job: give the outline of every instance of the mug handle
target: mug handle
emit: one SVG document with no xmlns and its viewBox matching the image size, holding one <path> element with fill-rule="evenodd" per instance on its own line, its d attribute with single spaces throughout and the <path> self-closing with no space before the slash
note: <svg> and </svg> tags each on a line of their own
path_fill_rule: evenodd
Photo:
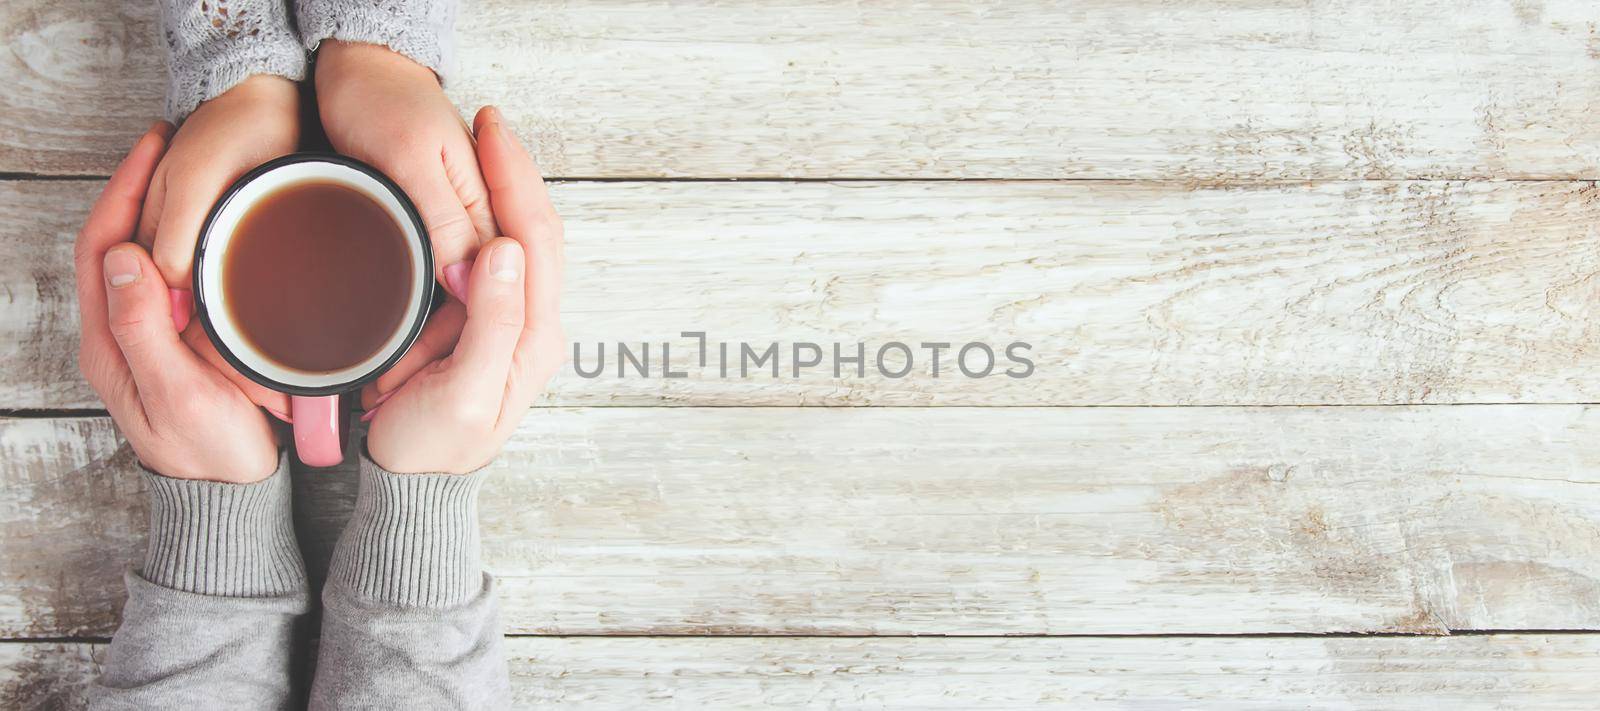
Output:
<svg viewBox="0 0 1600 711">
<path fill-rule="evenodd" d="M 314 397 L 292 396 L 290 405 L 296 451 L 300 461 L 309 466 L 320 467 L 335 466 L 343 461 L 340 427 L 339 395 Z"/>
</svg>

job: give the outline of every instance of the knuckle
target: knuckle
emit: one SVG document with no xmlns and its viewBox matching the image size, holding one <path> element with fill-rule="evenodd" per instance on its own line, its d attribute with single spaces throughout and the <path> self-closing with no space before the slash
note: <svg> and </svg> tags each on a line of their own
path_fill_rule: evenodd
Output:
<svg viewBox="0 0 1600 711">
<path fill-rule="evenodd" d="M 81 272 L 85 272 L 97 266 L 95 262 L 99 256 L 91 247 L 81 230 L 80 231 L 73 250 L 75 267 Z"/>
<path fill-rule="evenodd" d="M 109 323 L 109 329 L 116 341 L 123 346 L 138 346 L 143 342 L 147 321 L 141 315 L 131 314 L 113 317 Z"/>
<path fill-rule="evenodd" d="M 535 228 L 534 239 L 537 244 L 549 246 L 559 245 L 564 240 L 564 223 L 561 216 L 552 209 L 540 211 L 536 216 L 534 222 Z"/>
<path fill-rule="evenodd" d="M 521 293 L 498 294 L 492 308 L 492 325 L 501 330 L 521 331 L 525 323 L 525 317 L 521 302 Z"/>
<path fill-rule="evenodd" d="M 165 240 L 158 242 L 157 247 L 151 256 L 159 272 L 164 275 L 173 275 L 181 273 L 187 269 L 191 256 L 192 243 L 188 245 L 180 244 L 175 241 L 173 235 L 169 235 Z"/>
<path fill-rule="evenodd" d="M 431 240 L 438 240 L 443 239 L 465 245 L 475 243 L 476 239 L 476 229 L 464 212 L 453 210 L 434 210 L 423 219 Z"/>
</svg>

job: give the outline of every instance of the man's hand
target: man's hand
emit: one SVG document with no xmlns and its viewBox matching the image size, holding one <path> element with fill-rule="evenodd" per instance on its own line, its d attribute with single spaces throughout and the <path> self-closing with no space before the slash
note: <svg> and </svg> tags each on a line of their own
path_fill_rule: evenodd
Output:
<svg viewBox="0 0 1600 711">
<path fill-rule="evenodd" d="M 80 367 L 145 466 L 167 477 L 246 483 L 266 479 L 276 468 L 279 454 L 275 435 L 264 415 L 230 379 L 183 343 L 172 319 L 167 284 L 157 265 L 140 245 L 131 243 L 145 196 L 172 134 L 172 126 L 161 122 L 142 137 L 106 185 L 77 239 L 75 256 L 81 326 Z"/>
<path fill-rule="evenodd" d="M 467 473 L 488 463 L 514 431 L 530 405 L 565 361 L 565 338 L 560 321 L 559 305 L 563 266 L 563 228 L 532 158 L 512 137 L 498 111 L 487 107 L 477 115 L 478 156 L 496 218 L 509 236 L 494 239 L 483 247 L 463 286 L 467 296 L 459 340 L 446 355 L 424 344 L 406 355 L 404 370 L 414 373 L 375 412 L 369 432 L 368 451 L 374 462 L 390 471 L 404 473 L 438 472 Z"/>
</svg>

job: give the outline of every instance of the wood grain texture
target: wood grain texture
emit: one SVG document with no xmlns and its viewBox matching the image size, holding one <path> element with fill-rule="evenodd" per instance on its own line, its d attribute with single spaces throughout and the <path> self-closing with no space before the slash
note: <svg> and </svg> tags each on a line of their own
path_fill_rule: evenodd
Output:
<svg viewBox="0 0 1600 711">
<path fill-rule="evenodd" d="M 1600 105 L 1600 7 L 1586 0 L 1427 0 L 1411 3 L 1154 1 L 1024 2 L 807 0 L 782 6 L 711 0 L 684 3 L 481 0 L 465 4 L 458 27 L 460 73 L 451 84 L 452 97 L 468 111 L 485 102 L 501 105 L 551 175 L 567 176 L 1305 179 L 1352 178 L 1594 178 L 1600 172 L 1600 129 L 1592 119 Z M 0 74 L 9 78 L 0 106 L 0 171 L 107 175 L 127 143 L 160 113 L 164 74 L 154 12 L 145 0 L 19 0 L 0 9 Z"/>
<path fill-rule="evenodd" d="M 1578 405 L 1353 408 L 547 408 L 532 412 L 503 454 L 482 504 L 486 562 L 501 581 L 503 617 L 509 632 L 549 634 L 1107 634 L 1289 632 L 1439 632 L 1481 629 L 1600 629 L 1600 409 Z M 0 489 L 0 637 L 104 636 L 114 629 L 122 592 L 120 570 L 138 554 L 145 505 L 128 456 L 106 419 L 0 420 L 4 485 Z M 324 550 L 345 515 L 323 513 L 302 521 L 302 545 Z M 322 498 L 350 497 L 352 488 L 315 471 Z"/>
<path fill-rule="evenodd" d="M 0 707 L 13 711 L 64 711 L 88 708 L 89 691 L 100 670 L 106 645 L 82 643 L 0 643 Z"/>
<path fill-rule="evenodd" d="M 1600 635 L 1516 635 L 1442 638 L 1231 639 L 1045 638 L 514 638 L 506 640 L 514 699 L 518 708 L 893 708 L 916 709 L 1058 708 L 1271 710 L 1275 709 L 1586 709 L 1600 689 Z M 0 700 L 9 709 L 76 709 L 85 706 L 87 687 L 104 655 L 103 644 L 0 644 Z"/>
<path fill-rule="evenodd" d="M 569 230 L 566 324 L 585 368 L 596 366 L 599 343 L 608 348 L 607 374 L 591 381 L 567 369 L 555 382 L 546 403 L 566 405 L 1210 405 L 1513 402 L 1592 402 L 1600 399 L 1596 304 L 1600 302 L 1600 194 L 1591 183 L 1340 183 L 1202 188 L 1173 183 L 581 183 L 559 184 L 554 191 Z M 100 404 L 75 371 L 76 309 L 71 281 L 71 240 L 97 187 L 88 181 L 0 182 L 0 408 L 95 408 Z M 945 350 L 940 378 L 931 377 L 925 342 L 987 342 L 998 352 L 1013 341 L 1030 342 L 1037 371 L 1027 379 L 1006 378 L 1003 353 L 989 378 L 965 377 Z M 866 374 L 834 377 L 831 349 L 820 365 L 792 377 L 793 343 L 866 344 Z M 912 375 L 895 380 L 878 372 L 872 356 L 892 340 L 910 344 L 915 358 Z M 783 348 L 779 378 L 756 367 L 740 378 L 738 341 Z M 651 343 L 651 377 L 617 376 L 616 342 Z M 700 368 L 692 329 L 733 344 L 724 378 L 716 354 Z M 662 378 L 661 342 L 670 340 L 677 379 Z"/>
</svg>

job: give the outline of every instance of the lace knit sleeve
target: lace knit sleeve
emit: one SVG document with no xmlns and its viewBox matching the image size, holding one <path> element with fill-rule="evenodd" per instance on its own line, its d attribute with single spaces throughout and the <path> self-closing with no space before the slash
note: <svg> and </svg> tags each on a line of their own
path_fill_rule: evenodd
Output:
<svg viewBox="0 0 1600 711">
<path fill-rule="evenodd" d="M 221 94 L 256 73 L 279 75 L 298 81 L 304 77 L 307 63 L 305 52 L 290 24 L 285 0 L 160 0 L 169 73 L 167 112 L 169 120 L 180 122 L 202 102 Z"/>
<path fill-rule="evenodd" d="M 383 45 L 433 70 L 445 82 L 453 70 L 454 50 L 453 31 L 456 14 L 457 0 L 296 0 L 296 13 L 301 38 L 307 50 L 314 51 L 320 42 L 327 39 Z"/>
</svg>

